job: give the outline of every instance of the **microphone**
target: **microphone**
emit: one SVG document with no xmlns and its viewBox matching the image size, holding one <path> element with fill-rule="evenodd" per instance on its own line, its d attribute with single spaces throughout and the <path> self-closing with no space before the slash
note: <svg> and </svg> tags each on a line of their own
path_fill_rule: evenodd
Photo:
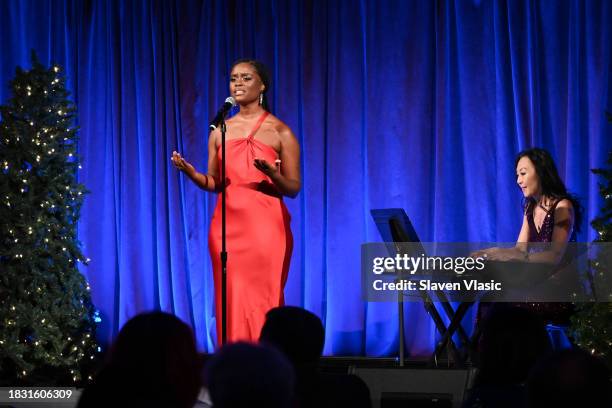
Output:
<svg viewBox="0 0 612 408">
<path fill-rule="evenodd" d="M 218 111 L 215 117 L 211 123 L 210 122 L 209 128 L 211 131 L 216 129 L 218 125 L 222 122 L 229 111 L 233 106 L 236 106 L 236 100 L 232 97 L 227 97 L 222 107 Z"/>
</svg>

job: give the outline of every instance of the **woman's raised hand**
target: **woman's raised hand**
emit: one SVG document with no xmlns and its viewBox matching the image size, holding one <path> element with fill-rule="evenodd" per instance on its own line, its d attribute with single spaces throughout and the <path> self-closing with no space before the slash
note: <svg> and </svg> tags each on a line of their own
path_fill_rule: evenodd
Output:
<svg viewBox="0 0 612 408">
<path fill-rule="evenodd" d="M 173 150 L 171 161 L 175 168 L 183 172 L 184 172 L 188 175 L 194 175 L 196 172 L 194 166 L 187 161 L 177 152 Z"/>
<path fill-rule="evenodd" d="M 265 159 L 255 158 L 253 163 L 255 168 L 256 168 L 268 176 L 268 177 L 272 178 L 279 172 L 278 167 L 276 167 L 267 162 Z"/>
</svg>

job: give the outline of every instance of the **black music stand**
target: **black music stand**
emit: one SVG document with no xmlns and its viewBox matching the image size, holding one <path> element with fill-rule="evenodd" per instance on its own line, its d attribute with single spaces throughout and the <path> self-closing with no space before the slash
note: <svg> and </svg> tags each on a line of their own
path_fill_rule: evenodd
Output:
<svg viewBox="0 0 612 408">
<path fill-rule="evenodd" d="M 445 293 L 438 290 L 435 294 L 449 320 L 449 325 L 447 326 L 434 305 L 434 301 L 427 291 L 418 291 L 425 309 L 431 318 L 442 337 L 436 346 L 431 358 L 432 363 L 437 364 L 437 358 L 447 346 L 448 356 L 453 359 L 458 366 L 463 367 L 467 360 L 471 359 L 471 350 L 472 344 L 469 337 L 461 325 L 461 321 L 474 302 L 461 302 L 456 311 L 452 308 Z M 426 253 L 410 220 L 404 210 L 400 208 L 391 208 L 389 209 L 372 209 L 371 214 L 384 242 L 395 242 L 394 249 L 397 254 L 405 252 L 399 244 L 409 242 L 415 244 L 419 250 L 417 255 Z M 404 344 L 404 327 L 403 292 L 398 291 L 399 347 L 399 366 L 404 366 L 405 355 Z M 458 334 L 466 354 L 465 358 L 461 356 L 453 339 L 454 333 Z M 403 278 L 399 275 L 398 280 Z"/>
</svg>

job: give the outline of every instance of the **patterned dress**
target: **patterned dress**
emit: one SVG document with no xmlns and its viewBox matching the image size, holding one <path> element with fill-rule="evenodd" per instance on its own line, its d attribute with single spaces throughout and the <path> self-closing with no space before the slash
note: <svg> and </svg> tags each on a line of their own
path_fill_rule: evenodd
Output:
<svg viewBox="0 0 612 408">
<path fill-rule="evenodd" d="M 568 325 L 570 317 L 573 311 L 573 307 L 572 303 L 564 302 L 532 302 L 528 303 L 514 303 L 511 305 L 530 309 L 547 323 L 563 325 Z M 557 206 L 562 199 L 559 199 L 553 203 L 550 209 L 547 210 L 541 207 L 547 213 L 539 231 L 534 222 L 534 211 L 537 205 L 533 200 L 530 200 L 526 206 L 525 216 L 526 215 L 529 228 L 529 243 L 547 243 L 552 242 L 552 237 L 555 225 L 555 210 Z M 566 254 L 559 265 L 567 264 L 571 257 Z M 569 241 L 570 242 L 576 242 L 576 233 L 573 229 Z"/>
</svg>

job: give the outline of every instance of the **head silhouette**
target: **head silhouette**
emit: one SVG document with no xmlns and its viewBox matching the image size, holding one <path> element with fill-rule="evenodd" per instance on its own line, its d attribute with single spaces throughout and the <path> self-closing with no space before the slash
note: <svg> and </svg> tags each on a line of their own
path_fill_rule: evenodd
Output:
<svg viewBox="0 0 612 408">
<path fill-rule="evenodd" d="M 90 393 L 86 392 L 79 406 L 103 406 L 102 401 L 122 400 L 129 401 L 134 406 L 152 404 L 156 406 L 191 407 L 195 404 L 201 385 L 201 366 L 191 328 L 173 315 L 161 312 L 151 312 L 135 316 L 124 325 L 111 348 L 107 362 L 95 382 Z"/>
<path fill-rule="evenodd" d="M 223 346 L 208 363 L 205 372 L 205 383 L 208 387 L 213 405 L 217 408 L 240 408 L 255 407 L 278 408 L 290 408 L 293 401 L 294 380 L 294 372 L 290 363 L 283 354 L 274 348 L 248 343 L 234 343 Z"/>
<path fill-rule="evenodd" d="M 610 371 L 603 361 L 580 349 L 569 349 L 555 352 L 540 361 L 530 373 L 528 383 L 528 391 L 529 407 L 552 407 L 561 408 L 578 407 L 601 408 L 612 406 L 612 384 L 610 380 Z"/>
<path fill-rule="evenodd" d="M 539 358 L 551 351 L 551 346 L 544 322 L 529 310 L 515 307 L 494 309 L 484 323 L 482 337 L 479 345 L 480 351 L 480 368 L 478 383 L 484 385 L 507 385 L 523 383 L 526 379 L 530 370 Z"/>
<path fill-rule="evenodd" d="M 266 319 L 260 335 L 260 342 L 271 344 L 279 349 L 296 365 L 313 362 L 317 362 L 322 353 L 324 344 L 324 329 L 321 320 L 314 314 L 302 308 L 291 306 L 284 306 L 271 309 L 266 315 Z"/>
</svg>

